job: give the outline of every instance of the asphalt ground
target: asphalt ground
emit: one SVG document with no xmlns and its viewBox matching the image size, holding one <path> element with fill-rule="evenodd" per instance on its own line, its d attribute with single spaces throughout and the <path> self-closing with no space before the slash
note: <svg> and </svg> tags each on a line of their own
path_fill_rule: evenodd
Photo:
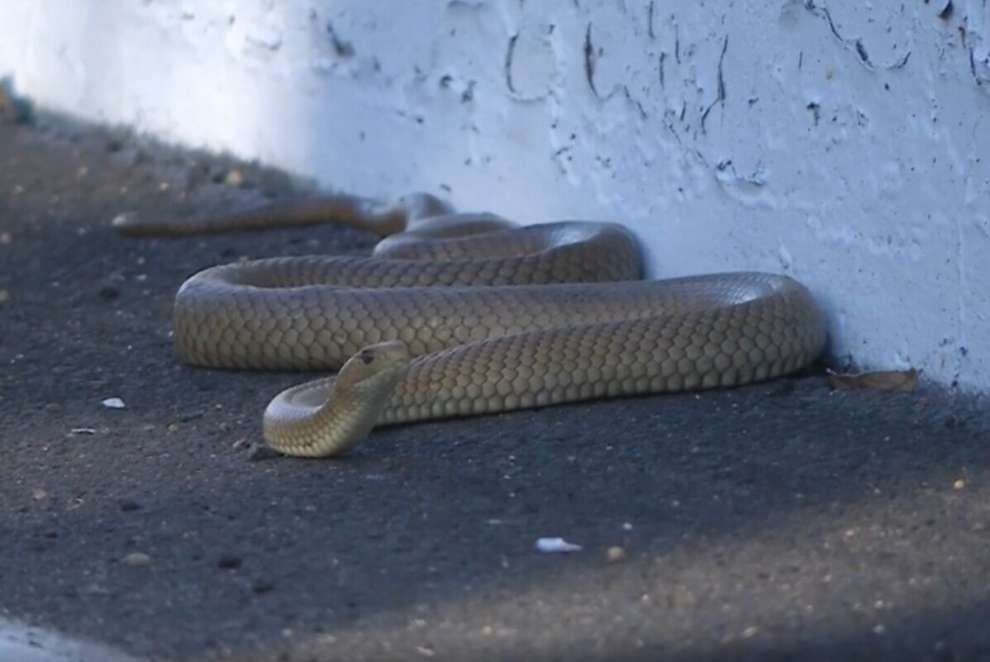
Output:
<svg viewBox="0 0 990 662">
<path fill-rule="evenodd" d="M 372 237 L 332 227 L 175 240 L 128 240 L 115 235 L 108 221 L 125 209 L 161 215 L 201 213 L 307 193 L 282 174 L 228 159 L 164 148 L 122 133 L 41 120 L 0 128 L 0 617 L 146 659 L 163 660 L 687 660 L 788 659 L 990 660 L 990 418 L 985 400 L 923 385 L 915 392 L 833 391 L 819 368 L 801 376 L 734 390 L 608 401 L 383 429 L 346 459 L 321 461 L 258 457 L 260 413 L 271 396 L 305 375 L 193 369 L 176 362 L 169 337 L 170 301 L 183 278 L 204 267 L 246 256 L 368 252 Z M 54 659 L 96 659 L 46 641 L 38 634 L 33 649 Z M 535 547 L 540 537 L 561 537 L 581 550 L 545 554 Z"/>
</svg>

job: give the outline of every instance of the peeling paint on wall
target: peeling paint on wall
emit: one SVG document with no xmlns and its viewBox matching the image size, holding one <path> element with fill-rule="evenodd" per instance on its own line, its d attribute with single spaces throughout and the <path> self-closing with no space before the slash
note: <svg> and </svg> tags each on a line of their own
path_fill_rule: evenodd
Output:
<svg viewBox="0 0 990 662">
<path fill-rule="evenodd" d="M 644 239 L 656 276 L 729 269 L 763 269 L 790 273 L 809 284 L 829 310 L 835 353 L 865 367 L 918 367 L 930 378 L 968 388 L 990 389 L 990 278 L 990 11 L 985 0 L 931 0 L 858 4 L 828 0 L 728 0 L 716 3 L 671 3 L 654 0 L 563 0 L 535 3 L 516 0 L 449 0 L 445 2 L 274 0 L 228 1 L 131 0 L 6 0 L 0 7 L 0 24 L 17 28 L 0 38 L 0 72 L 40 103 L 102 121 L 127 123 L 177 142 L 223 149 L 313 176 L 332 187 L 387 197 L 420 188 L 447 194 L 461 207 L 492 209 L 528 222 L 568 216 L 623 220 Z"/>
</svg>

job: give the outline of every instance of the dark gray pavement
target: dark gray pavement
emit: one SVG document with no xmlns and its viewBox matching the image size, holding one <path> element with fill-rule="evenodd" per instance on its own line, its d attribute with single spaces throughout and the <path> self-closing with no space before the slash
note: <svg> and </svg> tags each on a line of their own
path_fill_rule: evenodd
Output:
<svg viewBox="0 0 990 662">
<path fill-rule="evenodd" d="M 644 660 L 829 659 L 990 660 L 990 418 L 985 401 L 924 388 L 916 393 L 832 392 L 820 374 L 728 391 L 620 400 L 380 430 L 353 456 L 337 461 L 250 458 L 264 403 L 304 375 L 197 370 L 177 364 L 169 342 L 169 308 L 176 286 L 198 268 L 246 256 L 366 251 L 372 238 L 335 227 L 172 241 L 121 239 L 107 222 L 127 208 L 162 214 L 191 213 L 295 193 L 285 177 L 215 159 L 147 146 L 122 134 L 6 124 L 0 132 L 0 616 L 111 646 L 127 654 L 157 660 Z M 569 554 L 539 553 L 535 540 L 559 535 L 583 549 Z M 101 401 L 117 397 L 126 408 L 108 409 Z"/>
</svg>

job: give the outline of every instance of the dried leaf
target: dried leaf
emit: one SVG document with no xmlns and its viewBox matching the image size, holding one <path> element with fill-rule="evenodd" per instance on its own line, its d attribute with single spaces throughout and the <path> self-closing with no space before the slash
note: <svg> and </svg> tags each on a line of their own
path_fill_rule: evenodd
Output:
<svg viewBox="0 0 990 662">
<path fill-rule="evenodd" d="M 840 374 L 829 371 L 828 376 L 830 386 L 837 390 L 873 390 L 882 391 L 913 392 L 918 386 L 918 371 L 914 369 L 904 371 L 877 371 L 854 374 Z"/>
</svg>

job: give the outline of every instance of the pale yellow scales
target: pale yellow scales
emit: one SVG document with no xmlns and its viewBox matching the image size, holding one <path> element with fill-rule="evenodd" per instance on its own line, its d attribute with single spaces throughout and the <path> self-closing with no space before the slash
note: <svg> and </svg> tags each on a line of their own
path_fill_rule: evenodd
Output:
<svg viewBox="0 0 990 662">
<path fill-rule="evenodd" d="M 332 196 L 216 217 L 159 222 L 123 217 L 115 225 L 130 235 L 176 235 L 324 222 L 347 223 L 386 237 L 369 258 L 329 257 L 274 258 L 212 267 L 189 278 L 176 294 L 173 335 L 179 357 L 192 364 L 217 367 L 339 369 L 337 376 L 292 387 L 273 398 L 263 417 L 264 436 L 270 446 L 288 455 L 331 456 L 352 448 L 376 425 L 494 412 L 605 397 L 732 386 L 772 378 L 804 367 L 821 353 L 826 337 L 824 319 L 805 287 L 788 277 L 762 273 L 731 273 L 642 282 L 639 245 L 622 225 L 592 222 L 565 222 L 518 227 L 490 214 L 456 214 L 431 195 L 415 194 L 386 209 L 354 196 Z"/>
</svg>

